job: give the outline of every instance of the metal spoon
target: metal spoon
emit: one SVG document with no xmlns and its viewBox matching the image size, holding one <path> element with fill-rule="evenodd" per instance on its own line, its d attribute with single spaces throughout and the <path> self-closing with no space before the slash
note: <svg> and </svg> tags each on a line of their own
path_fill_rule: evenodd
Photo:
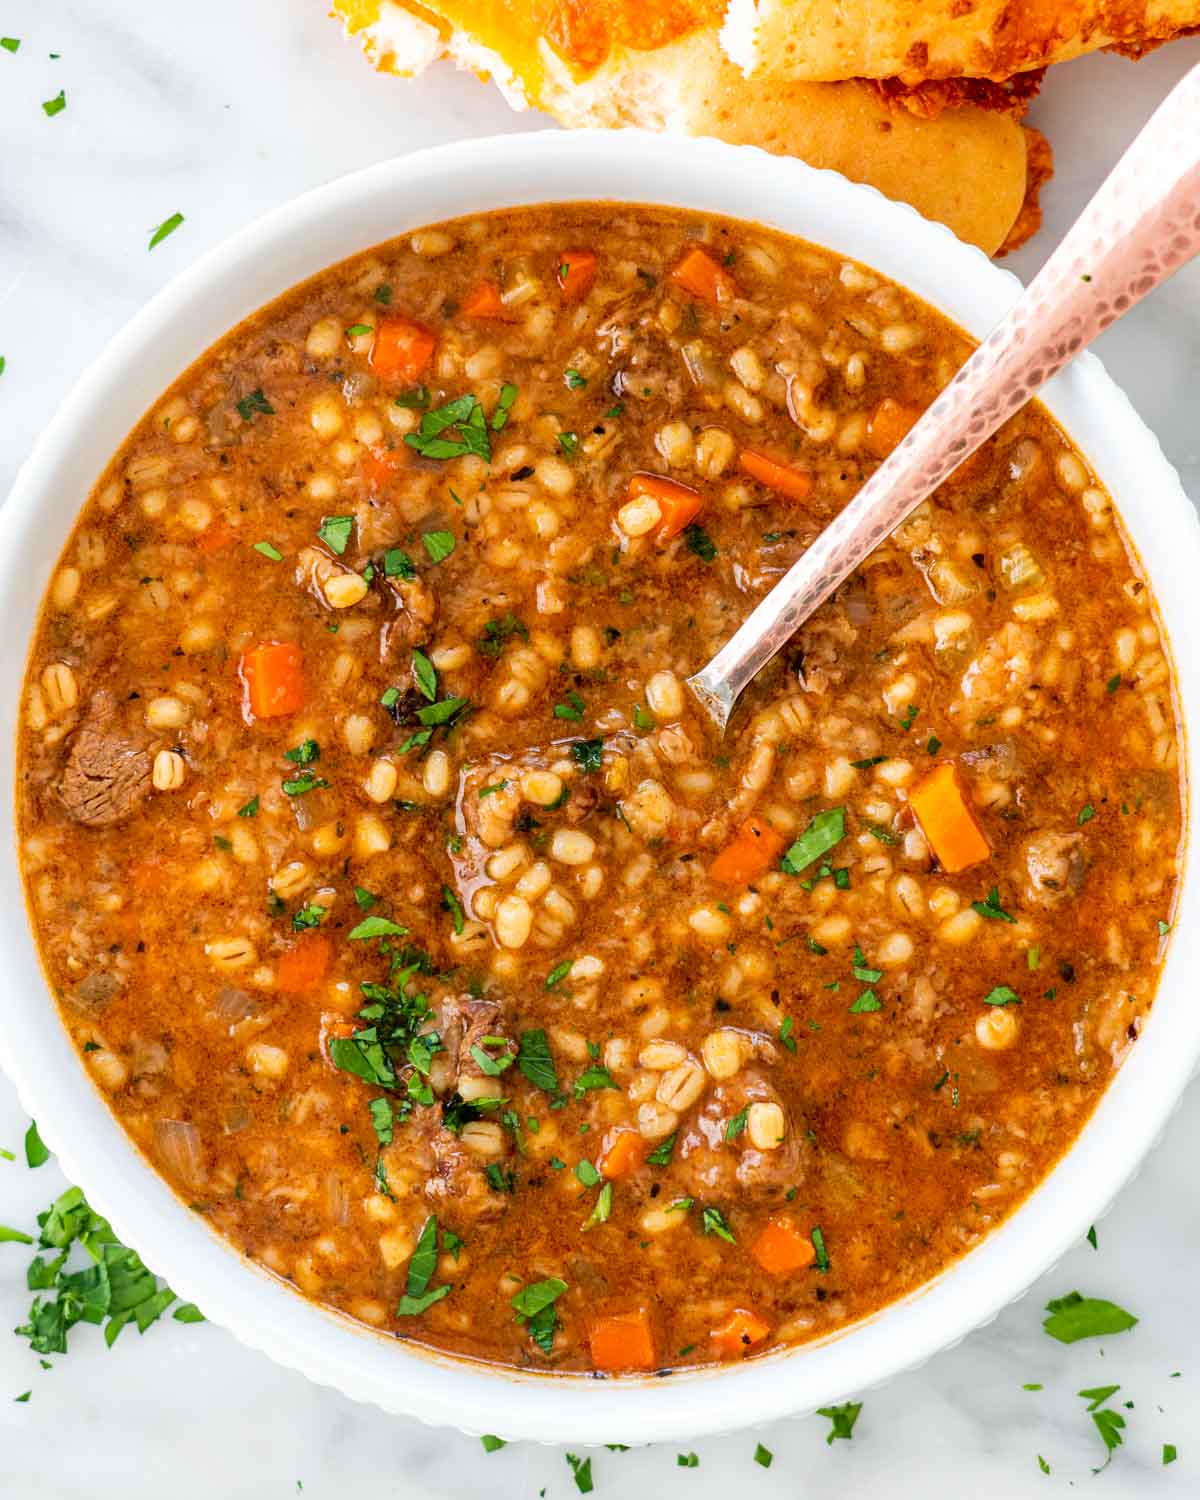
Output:
<svg viewBox="0 0 1200 1500">
<path fill-rule="evenodd" d="M 1085 346 L 1200 250 L 1200 68 L 1194 66 L 1153 115 L 1033 282 L 885 461 L 706 666 L 687 681 L 694 695 L 722 734 L 739 694 L 798 628 L 922 501 Z"/>
</svg>

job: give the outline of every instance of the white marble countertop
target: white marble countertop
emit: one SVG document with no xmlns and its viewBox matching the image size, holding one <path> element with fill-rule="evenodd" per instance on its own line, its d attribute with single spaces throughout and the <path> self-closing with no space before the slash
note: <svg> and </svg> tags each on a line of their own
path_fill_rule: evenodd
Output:
<svg viewBox="0 0 1200 1500">
<path fill-rule="evenodd" d="M 442 69 L 411 85 L 373 76 L 323 15 L 320 0 L 208 0 L 197 6 L 178 0 L 0 0 L 0 33 L 22 39 L 19 54 L 0 51 L 0 406 L 0 497 L 62 394 L 123 321 L 177 271 L 245 222 L 303 190 L 365 164 L 422 146 L 541 124 L 510 113 L 494 91 Z M 825 1446 L 826 1421 L 810 1416 L 757 1433 L 695 1442 L 699 1468 L 678 1468 L 675 1447 L 594 1455 L 595 1493 L 714 1499 L 734 1486 L 749 1496 L 888 1500 L 903 1493 L 988 1500 L 1095 1487 L 1113 1500 L 1200 1495 L 1200 1284 L 1194 1258 L 1200 1239 L 1200 1094 L 1191 1090 L 1159 1148 L 1099 1228 L 1099 1250 L 1083 1245 L 995 1323 L 921 1369 L 867 1395 L 853 1441 Z M 129 1500 L 324 1497 L 574 1496 L 576 1489 L 561 1451 L 518 1444 L 488 1457 L 476 1441 L 361 1407 L 273 1365 L 216 1328 L 163 1322 L 140 1339 L 130 1330 L 110 1353 L 94 1328 L 79 1327 L 69 1356 L 46 1373 L 22 1341 L 0 1331 L 0 1493 L 10 1500 L 49 1500 L 86 1493 Z M 1095 58 L 1057 70 L 1033 114 L 1055 145 L 1059 172 L 1047 195 L 1048 228 L 1013 264 L 1028 275 L 1171 83 L 1200 56 L 1200 40 L 1178 44 L 1134 65 Z M 1104 337 L 1099 351 L 1159 437 L 1193 497 L 1200 497 L 1200 262 Z M 18 1152 L 17 1163 L 0 1162 L 0 1222 L 26 1227 L 64 1184 L 54 1164 L 29 1173 L 19 1155 L 25 1123 L 9 1086 L 0 1078 L 0 1145 Z M 1112 1298 L 1140 1315 L 1139 1327 L 1117 1338 L 1062 1347 L 1040 1331 L 1041 1305 L 1071 1288 Z M 1115 1382 L 1128 1400 L 1126 1443 L 1102 1477 L 1090 1474 L 1104 1452 L 1076 1391 Z M 25 1247 L 0 1244 L 0 1330 L 24 1319 Z M 186 223 L 151 255 L 146 248 L 152 228 L 178 210 Z M 64 88 L 68 108 L 49 119 L 39 106 Z M 752 1463 L 759 1438 L 776 1455 L 769 1471 Z M 1162 1443 L 1178 1446 L 1179 1462 L 1162 1467 Z"/>
</svg>

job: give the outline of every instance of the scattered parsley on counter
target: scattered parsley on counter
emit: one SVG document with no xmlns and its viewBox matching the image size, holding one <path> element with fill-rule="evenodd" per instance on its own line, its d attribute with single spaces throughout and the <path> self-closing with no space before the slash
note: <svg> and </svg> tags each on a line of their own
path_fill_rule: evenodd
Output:
<svg viewBox="0 0 1200 1500">
<path fill-rule="evenodd" d="M 107 1221 L 92 1211 L 80 1189 L 72 1186 L 38 1217 L 38 1249 L 57 1252 L 49 1259 L 36 1255 L 27 1272 L 27 1286 L 36 1293 L 52 1294 L 33 1298 L 28 1323 L 14 1330 L 40 1355 L 67 1353 L 69 1331 L 81 1321 L 104 1325 L 104 1340 L 110 1347 L 127 1324 L 134 1321 L 142 1333 L 177 1299 L 173 1291 L 159 1282 L 134 1251 L 120 1243 Z M 174 1317 L 185 1324 L 205 1321 L 193 1304 L 185 1303 L 175 1309 Z M 74 1271 L 66 1270 L 73 1249 L 79 1246 L 92 1263 Z M 20 1241 L 33 1243 L 28 1237 L 20 1236 Z"/>
<path fill-rule="evenodd" d="M 825 1439 L 830 1446 L 836 1439 L 852 1440 L 854 1428 L 862 1409 L 862 1403 L 847 1402 L 842 1405 L 818 1409 L 817 1415 L 827 1418 L 831 1424 L 831 1429 Z"/>
<path fill-rule="evenodd" d="M 1098 1473 L 1108 1466 L 1116 1449 L 1123 1444 L 1122 1432 L 1126 1425 L 1124 1417 L 1104 1405 L 1120 1388 L 1118 1384 L 1081 1390 L 1077 1394 L 1088 1402 L 1087 1412 L 1091 1415 L 1107 1451 L 1104 1464 L 1092 1472 Z"/>
<path fill-rule="evenodd" d="M 568 1453 L 564 1457 L 572 1470 L 579 1493 L 584 1494 L 592 1493 L 594 1487 L 593 1483 L 591 1466 L 592 1462 L 590 1456 L 586 1459 L 574 1454 Z"/>
<path fill-rule="evenodd" d="M 771 1450 L 767 1449 L 763 1444 L 757 1443 L 754 1455 L 754 1462 L 760 1466 L 766 1468 L 770 1468 L 772 1464 L 774 1455 Z"/>
<path fill-rule="evenodd" d="M 1133 1328 L 1139 1319 L 1110 1301 L 1083 1296 L 1075 1290 L 1063 1297 L 1047 1303 L 1046 1312 L 1050 1315 L 1043 1322 L 1044 1331 L 1060 1342 L 1070 1344 L 1082 1339 L 1119 1333 Z"/>
<path fill-rule="evenodd" d="M 485 1434 L 481 1436 L 480 1441 L 485 1452 L 489 1454 L 496 1452 L 507 1446 L 506 1441 L 493 1434 Z"/>
<path fill-rule="evenodd" d="M 24 1148 L 27 1165 L 31 1170 L 43 1166 L 50 1157 L 50 1152 L 41 1139 L 36 1123 L 32 1120 L 24 1138 Z"/>
<path fill-rule="evenodd" d="M 175 212 L 162 222 L 152 233 L 147 250 L 151 251 L 155 248 L 185 222 L 183 213 Z"/>
<path fill-rule="evenodd" d="M 56 97 L 42 103 L 42 108 L 47 118 L 52 118 L 66 109 L 66 99 L 65 90 L 60 90 Z"/>
</svg>

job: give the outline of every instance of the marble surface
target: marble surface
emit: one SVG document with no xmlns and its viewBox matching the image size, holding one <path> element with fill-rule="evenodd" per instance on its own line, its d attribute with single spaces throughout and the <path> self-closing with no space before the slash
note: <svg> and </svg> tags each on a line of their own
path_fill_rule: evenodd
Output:
<svg viewBox="0 0 1200 1500">
<path fill-rule="evenodd" d="M 0 495 L 74 376 L 149 295 L 202 252 L 256 215 L 305 189 L 361 165 L 426 145 L 542 124 L 510 113 L 494 91 L 442 69 L 411 85 L 372 76 L 323 15 L 320 0 L 158 0 L 0 0 L 0 33 L 22 38 L 19 54 L 0 53 L 0 356 Z M 956 1349 L 866 1397 L 853 1442 L 825 1446 L 826 1421 L 809 1416 L 756 1433 L 694 1442 L 699 1468 L 678 1468 L 675 1447 L 594 1455 L 595 1494 L 715 1497 L 735 1486 L 748 1496 L 887 1500 L 902 1493 L 991 1500 L 1095 1487 L 1113 1500 L 1200 1495 L 1200 1279 L 1194 1274 L 1200 1219 L 1194 1164 L 1200 1152 L 1200 1092 L 1192 1089 L 1157 1151 L 1099 1228 L 1099 1250 L 1083 1244 L 1024 1300 Z M 93 1329 L 77 1330 L 69 1357 L 47 1373 L 20 1340 L 0 1333 L 0 1494 L 11 1500 L 49 1500 L 86 1493 L 130 1500 L 374 1496 L 570 1497 L 576 1490 L 562 1451 L 519 1444 L 487 1457 L 477 1441 L 360 1407 L 275 1366 L 214 1327 L 164 1323 L 107 1351 Z M 1179 44 L 1133 66 L 1116 59 L 1092 59 L 1057 70 L 1032 116 L 1054 140 L 1060 171 L 1047 197 L 1048 227 L 1014 265 L 1028 276 L 1172 81 L 1200 57 L 1200 41 Z M 1103 338 L 1100 352 L 1162 441 L 1194 498 L 1200 496 L 1200 262 Z M 1138 1328 L 1118 1338 L 1062 1347 L 1040 1331 L 1041 1304 L 1074 1287 L 1115 1299 L 1141 1316 Z M 53 1163 L 35 1173 L 0 1158 L 0 1222 L 24 1226 L 64 1185 Z M 1099 1479 L 1090 1474 L 1104 1452 L 1076 1391 L 1115 1382 L 1128 1400 L 1126 1445 Z M 24 1247 L 0 1244 L 0 1330 L 21 1321 L 27 1306 Z M 18 1150 L 25 1125 L 10 1087 L 0 1078 L 0 1146 Z M 150 255 L 149 232 L 176 210 L 186 223 Z M 63 87 L 68 108 L 51 119 L 39 107 Z M 769 1471 L 751 1461 L 759 1438 L 776 1455 Z M 1179 1462 L 1162 1467 L 1162 1443 L 1177 1444 Z"/>
</svg>

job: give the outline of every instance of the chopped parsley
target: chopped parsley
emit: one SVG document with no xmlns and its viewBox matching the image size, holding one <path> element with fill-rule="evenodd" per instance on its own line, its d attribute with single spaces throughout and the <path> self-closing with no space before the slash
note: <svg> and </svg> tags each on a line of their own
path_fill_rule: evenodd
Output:
<svg viewBox="0 0 1200 1500">
<path fill-rule="evenodd" d="M 754 1454 L 754 1462 L 760 1466 L 766 1468 L 770 1468 L 773 1461 L 773 1453 L 762 1444 L 758 1442 Z"/>
<path fill-rule="evenodd" d="M 436 1268 L 438 1227 L 436 1215 L 430 1215 L 423 1226 L 408 1267 L 405 1293 L 400 1299 L 396 1312 L 396 1316 L 416 1316 L 449 1294 L 452 1289 L 449 1283 L 429 1290 L 429 1283 Z"/>
<path fill-rule="evenodd" d="M 1106 1407 L 1105 1403 L 1121 1389 L 1117 1384 L 1080 1390 L 1077 1395 L 1088 1402 L 1086 1410 L 1091 1416 L 1104 1444 L 1107 1455 L 1102 1468 L 1106 1468 L 1114 1452 L 1123 1442 L 1122 1432 L 1126 1425 L 1125 1420 L 1119 1413 Z"/>
<path fill-rule="evenodd" d="M 704 529 L 694 522 L 684 528 L 683 536 L 688 551 L 699 557 L 704 563 L 712 563 L 718 555 L 718 549 Z"/>
<path fill-rule="evenodd" d="M 790 874 L 800 874 L 822 856 L 838 844 L 845 837 L 845 807 L 840 807 L 826 810 L 814 816 L 805 830 L 781 858 L 781 869 Z"/>
<path fill-rule="evenodd" d="M 1094 807 L 1089 803 L 1080 809 L 1076 820 L 1078 826 L 1082 826 L 1093 819 L 1095 815 Z"/>
<path fill-rule="evenodd" d="M 821 1226 L 814 1226 L 810 1237 L 815 1251 L 815 1269 L 822 1274 L 828 1273 L 830 1266 L 830 1262 Z"/>
<path fill-rule="evenodd" d="M 941 748 L 942 743 L 936 736 L 931 735 L 927 741 L 925 749 L 929 755 L 936 755 Z"/>
<path fill-rule="evenodd" d="M 595 773 L 601 769 L 604 744 L 603 738 L 575 741 L 569 747 L 571 758 L 585 773 Z"/>
<path fill-rule="evenodd" d="M 441 461 L 471 454 L 489 462 L 491 458 L 491 448 L 483 410 L 476 396 L 469 394 L 457 398 L 436 409 L 427 411 L 422 416 L 418 432 L 406 434 L 404 442 L 424 458 Z"/>
<path fill-rule="evenodd" d="M 425 698 L 431 703 L 436 701 L 438 684 L 437 672 L 428 657 L 419 650 L 414 650 L 412 657 L 412 673 L 418 689 Z"/>
<path fill-rule="evenodd" d="M 920 710 L 916 705 L 910 703 L 906 708 L 904 714 L 900 720 L 901 727 L 904 731 L 908 731 L 912 726 L 919 714 Z"/>
<path fill-rule="evenodd" d="M 798 1048 L 794 1035 L 794 1023 L 793 1018 L 789 1016 L 784 1019 L 778 1034 L 779 1041 L 788 1051 L 794 1054 Z"/>
<path fill-rule="evenodd" d="M 554 967 L 547 975 L 544 986 L 547 990 L 555 988 L 559 984 L 569 975 L 573 966 L 573 959 L 566 959 Z"/>
<path fill-rule="evenodd" d="M 428 388 L 423 385 L 417 385 L 402 392 L 393 399 L 393 405 L 403 408 L 423 410 L 429 407 L 430 395 Z"/>
<path fill-rule="evenodd" d="M 582 1494 L 592 1493 L 594 1487 L 592 1478 L 591 1463 L 591 1457 L 584 1458 L 571 1453 L 566 1453 L 565 1458 L 572 1471 L 578 1491 Z"/>
<path fill-rule="evenodd" d="M 501 431 L 506 425 L 509 419 L 512 407 L 518 394 L 518 387 L 510 383 L 504 383 L 501 388 L 498 403 L 491 420 L 491 429 L 496 432 Z"/>
<path fill-rule="evenodd" d="M 493 1434 L 485 1434 L 480 1437 L 481 1444 L 485 1452 L 489 1454 L 500 1450 L 507 1446 L 506 1441 Z"/>
<path fill-rule="evenodd" d="M 411 559 L 406 552 L 396 547 L 386 550 L 383 561 L 384 577 L 398 577 L 404 580 L 411 580 L 416 577 L 416 569 Z"/>
<path fill-rule="evenodd" d="M 49 1160 L 51 1153 L 42 1140 L 35 1121 L 31 1121 L 24 1138 L 24 1149 L 27 1167 L 31 1169 L 39 1168 Z"/>
<path fill-rule="evenodd" d="M 453 533 L 444 530 L 422 533 L 421 540 L 432 563 L 436 565 L 448 557 L 454 552 L 456 543 Z"/>
<path fill-rule="evenodd" d="M 730 1244 L 736 1244 L 736 1239 L 719 1208 L 712 1206 L 704 1206 L 701 1211 L 701 1225 L 703 1233 L 716 1236 Z"/>
<path fill-rule="evenodd" d="M 374 331 L 373 325 L 362 323 L 357 323 L 345 329 L 346 337 L 352 339 L 364 336 Z"/>
<path fill-rule="evenodd" d="M 672 1158 L 677 1139 L 677 1132 L 674 1132 L 663 1140 L 647 1157 L 647 1161 L 652 1165 L 665 1166 L 669 1164 Z"/>
<path fill-rule="evenodd" d="M 257 794 L 237 810 L 237 816 L 241 818 L 252 818 L 256 816 L 259 810 L 260 804 L 260 798 Z"/>
<path fill-rule="evenodd" d="M 566 1283 L 559 1278 L 551 1277 L 524 1287 L 512 1297 L 511 1302 L 517 1322 L 525 1326 L 535 1344 L 548 1356 L 552 1351 L 554 1334 L 558 1325 L 554 1304 L 567 1289 Z"/>
<path fill-rule="evenodd" d="M 584 716 L 585 708 L 584 701 L 576 691 L 569 691 L 565 702 L 556 703 L 553 708 L 553 716 L 560 719 L 575 721 L 581 720 Z"/>
<path fill-rule="evenodd" d="M 520 1034 L 516 1064 L 519 1070 L 535 1087 L 554 1097 L 558 1097 L 561 1091 L 554 1062 L 544 1030 L 539 1028 Z"/>
<path fill-rule="evenodd" d="M 183 213 L 175 212 L 162 222 L 152 233 L 148 246 L 148 251 L 152 251 L 156 247 L 184 223 Z"/>
<path fill-rule="evenodd" d="M 467 706 L 468 700 L 464 697 L 450 697 L 417 710 L 416 717 L 426 727 L 444 724 L 453 719 Z"/>
<path fill-rule="evenodd" d="M 700 1463 L 699 1456 L 694 1452 L 690 1452 L 686 1454 L 681 1453 L 677 1455 L 677 1466 L 684 1468 L 698 1468 Z"/>
<path fill-rule="evenodd" d="M 972 909 L 982 917 L 987 919 L 1003 921 L 1009 923 L 1015 923 L 1016 919 L 1001 907 L 998 886 L 992 886 L 985 900 L 972 902 Z"/>
<path fill-rule="evenodd" d="M 515 636 L 527 642 L 529 637 L 528 628 L 512 612 L 507 612 L 502 616 L 492 619 L 486 622 L 482 636 L 476 639 L 475 646 L 479 653 L 487 657 L 498 658 L 502 653 L 507 642 Z"/>
<path fill-rule="evenodd" d="M 876 1012 L 882 1009 L 882 1003 L 878 998 L 873 989 L 869 988 L 862 992 L 849 1008 L 849 1014 L 859 1014 Z"/>
<path fill-rule="evenodd" d="M 51 118 L 62 112 L 66 107 L 66 101 L 65 90 L 60 90 L 56 97 L 42 103 L 42 108 L 46 116 Z"/>
<path fill-rule="evenodd" d="M 564 373 L 564 379 L 566 384 L 569 389 L 575 390 L 585 388 L 588 382 L 586 378 L 576 369 L 572 368 L 567 368 Z"/>
<path fill-rule="evenodd" d="M 563 431 L 556 436 L 561 452 L 568 457 L 574 457 L 578 449 L 579 439 L 577 433 L 570 431 Z"/>
<path fill-rule="evenodd" d="M 832 1428 L 826 1437 L 826 1442 L 831 1445 L 835 1439 L 851 1440 L 853 1436 L 853 1431 L 862 1409 L 862 1403 L 847 1402 L 841 1405 L 817 1409 L 817 1414 L 829 1420 Z"/>
<path fill-rule="evenodd" d="M 574 1084 L 574 1093 L 576 1100 L 581 1099 L 586 1092 L 607 1089 L 619 1089 L 619 1085 L 613 1079 L 607 1067 L 599 1064 L 594 1064 L 579 1075 Z"/>
<path fill-rule="evenodd" d="M 236 410 L 243 420 L 248 422 L 252 420 L 255 414 L 274 415 L 275 411 L 260 386 L 236 402 Z"/>
<path fill-rule="evenodd" d="M 455 891 L 449 885 L 442 885 L 442 905 L 450 914 L 455 935 L 459 935 L 463 932 L 465 925 L 465 917 L 463 908 Z"/>
<path fill-rule="evenodd" d="M 746 1106 L 728 1120 L 725 1129 L 724 1138 L 730 1141 L 735 1139 L 746 1130 L 748 1118 L 748 1106 Z"/>
<path fill-rule="evenodd" d="M 350 515 L 324 516 L 318 529 L 318 537 L 339 557 L 345 553 L 354 524 L 354 517 Z"/>
<path fill-rule="evenodd" d="M 635 704 L 633 715 L 634 728 L 644 731 L 653 731 L 657 726 L 656 719 L 639 704 Z"/>
<path fill-rule="evenodd" d="M 1134 1327 L 1138 1321 L 1136 1317 L 1110 1301 L 1083 1296 L 1075 1290 L 1065 1296 L 1051 1301 L 1045 1307 L 1049 1316 L 1043 1322 L 1044 1331 L 1060 1342 L 1068 1344 L 1084 1339 L 1119 1333 Z"/>
<path fill-rule="evenodd" d="M 283 557 L 282 553 L 272 544 L 266 541 L 260 541 L 252 545 L 254 550 L 273 562 L 278 562 L 282 561 Z"/>
<path fill-rule="evenodd" d="M 994 1006 L 1005 1006 L 1009 1004 L 1021 1004 L 1020 997 L 1008 985 L 998 985 L 982 998 L 984 1004 Z"/>
</svg>

